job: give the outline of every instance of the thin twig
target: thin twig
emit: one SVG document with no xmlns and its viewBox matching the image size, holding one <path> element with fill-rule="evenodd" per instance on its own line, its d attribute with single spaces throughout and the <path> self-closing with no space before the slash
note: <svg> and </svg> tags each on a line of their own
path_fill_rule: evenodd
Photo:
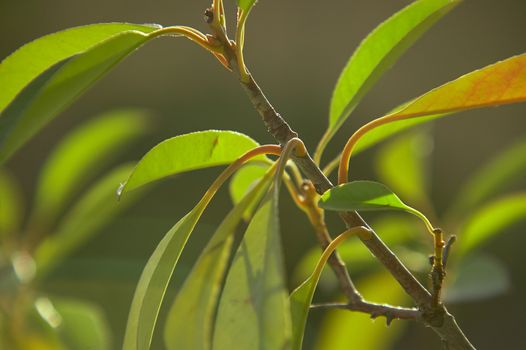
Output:
<svg viewBox="0 0 526 350">
<path fill-rule="evenodd" d="M 360 237 L 361 241 L 388 270 L 406 292 L 415 302 L 422 313 L 421 320 L 435 331 L 444 342 L 450 350 L 475 350 L 473 346 L 465 336 L 452 315 L 448 313 L 443 304 L 433 309 L 431 295 L 375 233 L 371 229 L 371 236 L 367 239 Z M 275 111 L 251 76 L 247 83 L 242 83 L 254 107 L 262 118 L 270 134 L 281 144 L 298 135 L 281 116 Z M 308 154 L 302 157 L 293 156 L 292 158 L 306 177 L 312 182 L 316 190 L 320 194 L 333 187 L 331 183 Z M 339 213 L 348 228 L 359 226 L 371 227 L 355 212 Z"/>
<path fill-rule="evenodd" d="M 452 316 L 442 304 L 433 305 L 431 295 L 385 244 L 371 228 L 371 233 L 366 237 L 359 238 L 372 253 L 388 270 L 406 292 L 416 303 L 421 314 L 421 320 L 435 331 L 444 342 L 449 350 L 475 350 L 463 333 Z M 284 145 L 291 139 L 299 136 L 273 107 L 249 72 L 247 71 L 248 76 L 243 75 L 237 70 L 233 68 L 233 73 L 237 76 L 242 86 L 245 90 L 253 106 L 260 115 L 268 131 L 280 145 Z M 322 194 L 333 186 L 318 166 L 312 159 L 307 151 L 304 155 L 292 155 L 292 159 L 298 166 L 302 172 L 312 183 L 317 193 Z M 361 226 L 370 228 L 357 212 L 341 212 L 340 216 L 349 228 Z M 231 67 L 236 67 L 237 61 L 235 46 L 226 38 L 217 38 L 223 42 L 225 51 L 224 55 Z"/>
<path fill-rule="evenodd" d="M 410 308 L 398 307 L 385 304 L 380 304 L 363 301 L 355 303 L 351 302 L 347 303 L 336 303 L 316 304 L 311 306 L 311 309 L 338 309 L 355 311 L 369 314 L 374 319 L 380 317 L 385 317 L 387 325 L 390 325 L 394 319 L 407 320 L 412 320 L 416 321 L 421 319 L 421 312 L 416 308 Z"/>
</svg>

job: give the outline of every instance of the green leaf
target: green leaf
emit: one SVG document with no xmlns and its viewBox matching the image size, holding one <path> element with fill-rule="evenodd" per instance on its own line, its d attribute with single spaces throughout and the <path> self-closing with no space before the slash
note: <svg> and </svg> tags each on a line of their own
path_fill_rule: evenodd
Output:
<svg viewBox="0 0 526 350">
<path fill-rule="evenodd" d="M 475 173 L 475 175 L 461 188 L 454 205 L 452 211 L 461 214 L 477 205 L 495 193 L 501 192 L 506 185 L 516 180 L 523 179 L 524 173 L 526 173 L 526 140 L 516 143 L 493 159 Z"/>
<path fill-rule="evenodd" d="M 246 12 L 250 11 L 252 7 L 256 4 L 257 0 L 237 0 L 238 6 L 241 9 Z"/>
<path fill-rule="evenodd" d="M 0 111 L 4 110 L 7 105 L 32 81 L 54 65 L 70 57 L 86 52 L 98 44 L 112 37 L 121 33 L 134 30 L 146 33 L 159 29 L 159 26 L 149 25 L 140 25 L 125 23 L 104 23 L 77 27 L 44 36 L 25 45 L 3 60 L 0 64 L 0 85 L 2 89 L 0 96 Z"/>
<path fill-rule="evenodd" d="M 147 130 L 144 111 L 130 109 L 114 111 L 104 114 L 80 127 L 60 142 L 46 162 L 42 171 L 37 188 L 32 221 L 36 221 L 35 225 L 40 229 L 48 223 L 53 222 L 54 218 L 66 207 L 73 196 L 95 175 L 131 143 L 135 139 Z"/>
<path fill-rule="evenodd" d="M 278 186 L 274 185 L 255 214 L 235 255 L 225 283 L 219 306 L 214 335 L 213 345 L 214 349 L 289 349 L 291 340 L 291 330 L 290 309 L 284 273 L 282 251 L 279 233 L 278 212 Z"/>
<path fill-rule="evenodd" d="M 132 168 L 131 163 L 117 167 L 100 180 L 82 196 L 79 200 L 60 222 L 54 234 L 47 236 L 44 240 L 37 248 L 34 256 L 39 276 L 43 277 L 47 272 L 64 258 L 88 240 L 113 218 L 132 204 L 139 198 L 140 193 L 126 201 L 118 202 L 115 193 L 115 189 L 122 178 L 131 172 Z"/>
<path fill-rule="evenodd" d="M 301 350 L 303 341 L 303 337 L 309 309 L 311 305 L 315 290 L 326 262 L 339 244 L 352 235 L 370 231 L 361 227 L 355 227 L 341 234 L 333 240 L 329 246 L 324 251 L 322 255 L 319 259 L 313 272 L 301 285 L 292 292 L 290 296 L 292 323 L 292 350 Z"/>
<path fill-rule="evenodd" d="M 526 193 L 518 193 L 497 200 L 483 207 L 473 214 L 467 221 L 461 231 L 458 247 L 454 249 L 459 251 L 459 254 L 465 254 L 470 251 L 489 240 L 502 233 L 509 227 L 526 218 Z"/>
<path fill-rule="evenodd" d="M 382 75 L 419 37 L 444 15 L 461 1 L 455 0 L 421 0 L 415 2 L 398 12 L 380 25 L 366 37 L 351 57 L 341 74 L 335 87 L 331 101 L 329 120 L 329 127 L 324 141 L 327 142 L 341 126 L 363 97 Z M 320 145 L 323 149 L 326 145 Z"/>
<path fill-rule="evenodd" d="M 215 312 L 218 304 L 221 286 L 226 274 L 228 263 L 231 257 L 235 231 L 249 208 L 257 204 L 268 188 L 273 172 L 268 172 L 266 176 L 250 191 L 243 198 L 226 217 L 216 231 L 200 256 L 193 269 L 176 298 L 168 314 L 164 334 L 165 342 L 168 349 L 185 349 L 202 350 L 211 349 L 211 344 Z"/>
<path fill-rule="evenodd" d="M 184 247 L 202 213 L 221 185 L 236 168 L 237 165 L 225 170 L 211 186 L 194 208 L 176 224 L 172 228 L 161 241 L 148 261 L 139 280 L 132 303 L 128 319 L 124 343 L 124 348 L 128 350 L 139 349 L 149 349 L 161 305 L 169 282 Z M 220 137 L 223 133 L 218 131 L 211 139 L 206 137 L 211 132 L 193 133 L 198 136 L 193 141 L 204 140 L 210 142 L 211 146 L 209 154 L 194 161 L 187 161 L 183 164 L 193 164 L 193 166 L 199 166 L 203 164 L 210 164 L 210 159 L 215 162 L 219 162 L 231 156 L 234 150 L 226 150 Z M 246 142 L 255 142 L 247 137 L 227 131 L 227 140 L 232 137 L 237 141 L 231 144 L 240 144 L 239 136 Z M 186 151 L 193 144 L 185 144 Z M 197 142 L 194 147 L 200 148 Z M 199 134 L 204 135 L 201 139 Z M 183 159 L 192 157 L 183 157 Z"/>
<path fill-rule="evenodd" d="M 125 31 L 113 36 L 86 50 L 56 63 L 54 61 L 44 67 L 43 71 L 30 82 L 24 81 L 26 85 L 18 84 L 21 90 L 16 97 L 0 114 L 0 163 L 4 161 L 10 156 L 32 136 L 72 102 L 89 87 L 119 62 L 149 39 L 148 34 L 158 28 L 146 26 L 141 30 Z M 17 79 L 15 74 L 12 74 L 22 68 L 16 65 L 15 69 L 9 69 L 7 76 L 2 83 L 8 86 L 12 82 L 16 85 Z M 54 50 L 54 45 L 46 47 L 46 52 Z"/>
<path fill-rule="evenodd" d="M 130 350 L 148 350 L 150 346 L 159 311 L 168 285 L 176 265 L 189 237 L 207 205 L 207 202 L 201 202 L 171 228 L 158 245 L 148 261 L 142 273 L 136 288 L 129 314 L 127 323 L 123 349 Z"/>
<path fill-rule="evenodd" d="M 426 156 L 429 155 L 430 143 L 429 136 L 424 132 L 418 132 L 405 135 L 398 138 L 382 147 L 379 152 L 375 163 L 377 172 L 381 180 L 387 185 L 403 197 L 418 205 L 427 205 L 428 201 L 427 191 L 426 174 L 427 167 Z"/>
<path fill-rule="evenodd" d="M 337 211 L 366 211 L 389 210 L 402 210 L 420 216 L 416 210 L 408 206 L 400 200 L 400 198 L 384 185 L 380 183 L 371 181 L 354 181 L 334 187 L 323 194 L 320 199 L 319 204 L 322 209 Z"/>
<path fill-rule="evenodd" d="M 23 197 L 18 184 L 10 174 L 4 170 L 0 169 L 0 242 L 7 237 L 16 233 L 20 228 L 24 212 L 23 205 Z"/>
<path fill-rule="evenodd" d="M 408 323 L 403 321 L 394 321 L 388 328 L 381 319 L 373 323 L 369 315 L 357 312 L 350 312 L 347 310 L 332 310 L 327 312 L 320 327 L 312 330 L 319 334 L 318 338 L 313 349 L 322 350 L 327 350 L 372 349 L 376 350 L 385 349 L 390 349 L 392 344 L 399 338 Z M 383 303 L 390 303 L 394 305 L 403 305 L 407 298 L 403 290 L 400 288 L 389 274 L 383 272 L 369 277 L 364 281 L 358 281 L 358 288 L 367 300 Z"/>
<path fill-rule="evenodd" d="M 510 278 L 505 266 L 494 258 L 484 255 L 477 255 L 464 258 L 456 270 L 452 273 L 452 277 L 445 290 L 445 300 L 450 303 L 457 303 L 471 301 L 479 301 L 500 295 L 509 290 L 511 283 Z"/>
<path fill-rule="evenodd" d="M 164 141 L 152 148 L 140 161 L 124 185 L 120 189 L 121 195 L 144 185 L 178 173 L 231 163 L 247 151 L 258 146 L 257 142 L 243 134 L 231 131 L 209 130 L 177 136 Z"/>
<path fill-rule="evenodd" d="M 64 344 L 70 349 L 88 349 L 107 350 L 111 349 L 111 337 L 110 328 L 102 310 L 97 306 L 83 301 L 75 300 L 59 299 L 53 298 L 52 302 L 57 311 L 60 316 L 61 321 L 57 329 L 57 331 Z"/>
</svg>

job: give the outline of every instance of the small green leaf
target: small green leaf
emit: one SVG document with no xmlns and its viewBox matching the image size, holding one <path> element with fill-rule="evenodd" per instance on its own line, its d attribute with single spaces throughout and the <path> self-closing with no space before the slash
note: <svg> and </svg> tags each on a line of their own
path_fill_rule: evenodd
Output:
<svg viewBox="0 0 526 350">
<path fill-rule="evenodd" d="M 459 251 L 460 254 L 465 254 L 499 234 L 504 233 L 505 229 L 513 225 L 526 218 L 526 193 L 518 193 L 497 200 L 481 208 L 470 217 L 462 229 L 459 239 L 459 246 L 453 249 Z"/>
<path fill-rule="evenodd" d="M 257 0 L 237 0 L 238 6 L 241 9 L 246 12 L 250 11 L 252 7 L 256 4 Z"/>
<path fill-rule="evenodd" d="M 457 303 L 471 301 L 478 301 L 499 295 L 507 291 L 511 285 L 510 278 L 505 266 L 494 258 L 484 255 L 468 256 L 461 261 L 460 265 L 452 273 L 452 279 L 448 284 L 445 290 L 445 300 L 450 303 Z"/>
<path fill-rule="evenodd" d="M 0 64 L 0 85 L 2 89 L 0 96 L 0 112 L 32 81 L 54 65 L 70 57 L 84 53 L 100 43 L 118 34 L 129 31 L 137 31 L 148 33 L 161 28 L 154 25 L 141 25 L 125 23 L 103 23 L 83 26 L 72 28 L 44 36 L 25 45 L 3 60 Z"/>
<path fill-rule="evenodd" d="M 493 159 L 475 173 L 473 177 L 467 181 L 466 185 L 461 188 L 454 205 L 452 211 L 459 214 L 474 207 L 493 194 L 501 192 L 506 185 L 516 180 L 523 179 L 524 173 L 526 173 L 526 140 L 516 143 Z"/>
<path fill-rule="evenodd" d="M 23 197 L 18 184 L 12 176 L 4 170 L 0 169 L 0 242 L 7 237 L 17 233 L 20 227 L 24 212 L 23 205 Z"/>
<path fill-rule="evenodd" d="M 146 128 L 145 112 L 137 110 L 119 110 L 104 114 L 80 127 L 60 142 L 46 162 L 42 171 L 37 188 L 33 215 L 32 220 L 40 229 L 48 223 L 53 222 L 54 218 L 67 206 L 71 198 L 94 176 L 132 142 L 136 138 L 145 132 Z"/>
<path fill-rule="evenodd" d="M 116 168 L 100 180 L 87 191 L 59 223 L 55 233 L 47 236 L 44 240 L 37 248 L 34 256 L 37 268 L 38 274 L 41 278 L 54 266 L 89 239 L 114 217 L 136 201 L 140 196 L 135 196 L 126 201 L 118 202 L 115 195 L 115 189 L 121 179 L 132 171 L 132 164 L 125 164 Z"/>
<path fill-rule="evenodd" d="M 325 250 L 319 259 L 313 272 L 302 284 L 291 293 L 290 297 L 292 324 L 292 350 L 301 350 L 303 341 L 303 337 L 309 309 L 311 305 L 315 290 L 326 262 L 339 244 L 352 235 L 362 232 L 370 232 L 369 230 L 361 227 L 354 227 L 335 238 Z"/>
<path fill-rule="evenodd" d="M 33 80 L 20 87 L 21 91 L 17 94 L 15 99 L 0 112 L 0 163 L 8 158 L 32 136 L 85 91 L 89 87 L 129 54 L 146 42 L 149 38 L 148 33 L 154 31 L 158 27 L 145 27 L 144 31 L 133 30 L 114 35 L 85 51 L 56 63 L 48 68 Z M 9 73 L 4 84 L 9 85 L 12 81 L 16 82 L 16 74 Z M 46 52 L 54 50 L 52 44 Z M 17 70 L 22 68 L 17 65 Z"/>
<path fill-rule="evenodd" d="M 162 142 L 150 150 L 140 161 L 124 185 L 120 188 L 120 193 L 123 194 L 144 185 L 175 174 L 214 166 L 224 165 L 231 163 L 247 151 L 258 146 L 256 142 L 246 135 L 231 131 L 209 130 L 177 136 Z"/>
<path fill-rule="evenodd" d="M 59 299 L 53 298 L 52 302 L 57 311 L 60 316 L 61 321 L 56 330 L 66 347 L 70 349 L 87 349 L 108 350 L 112 348 L 110 328 L 102 310 L 97 306 L 83 301 L 75 300 Z"/>
<path fill-rule="evenodd" d="M 425 223 L 428 230 L 433 232 L 433 227 L 424 214 L 402 202 L 399 197 L 383 184 L 371 181 L 354 181 L 334 187 L 323 194 L 320 199 L 319 206 L 324 209 L 338 211 L 367 211 L 390 210 L 402 210 L 412 214 L 418 217 Z"/>
<path fill-rule="evenodd" d="M 279 232 L 277 200 L 278 202 L 278 187 L 276 183 L 263 201 L 249 225 L 242 241 L 235 255 L 225 283 L 219 306 L 214 335 L 213 349 L 256 349 L 265 350 L 286 349 L 290 348 L 291 336 L 291 330 L 290 309 L 284 273 L 282 250 Z"/>
<path fill-rule="evenodd" d="M 390 349 L 392 345 L 400 336 L 408 323 L 401 321 L 394 321 L 388 328 L 381 318 L 375 322 L 371 321 L 370 315 L 357 312 L 350 312 L 347 310 L 332 310 L 327 312 L 321 325 L 317 328 L 311 330 L 319 334 L 314 349 L 319 350 L 323 350 L 376 349 Z M 363 281 L 358 281 L 358 288 L 367 300 L 383 303 L 390 303 L 394 305 L 402 305 L 407 301 L 407 297 L 403 290 L 400 288 L 389 274 L 384 272 L 371 276 Z"/>
<path fill-rule="evenodd" d="M 430 141 L 427 133 L 419 132 L 402 136 L 387 144 L 380 149 L 375 163 L 378 174 L 381 180 L 403 197 L 418 205 L 424 205 L 428 203 L 426 176 L 427 164 L 425 157 L 429 155 Z"/>
<path fill-rule="evenodd" d="M 414 2 L 394 15 L 377 27 L 374 31 L 369 34 L 355 51 L 342 72 L 335 87 L 331 101 L 329 121 L 329 127 L 323 141 L 327 143 L 334 134 L 341 126 L 368 91 L 377 81 L 416 40 L 444 15 L 461 1 L 455 0 L 421 0 Z M 320 145 L 322 149 L 326 146 Z"/>
<path fill-rule="evenodd" d="M 166 345 L 168 349 L 182 349 L 205 350 L 211 349 L 211 344 L 215 312 L 219 301 L 220 288 L 225 277 L 229 261 L 231 257 L 235 231 L 248 209 L 258 203 L 262 196 L 268 189 L 273 172 L 268 172 L 266 176 L 251 190 L 243 198 L 228 215 L 219 226 L 197 261 L 171 307 L 167 317 L 164 335 Z"/>
</svg>

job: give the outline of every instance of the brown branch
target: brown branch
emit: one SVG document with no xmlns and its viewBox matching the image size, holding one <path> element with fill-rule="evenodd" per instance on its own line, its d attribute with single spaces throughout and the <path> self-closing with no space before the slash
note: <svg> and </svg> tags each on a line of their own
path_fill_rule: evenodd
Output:
<svg viewBox="0 0 526 350">
<path fill-rule="evenodd" d="M 368 239 L 360 238 L 367 247 L 373 254 L 391 273 L 404 289 L 415 301 L 420 307 L 429 304 L 431 296 L 429 292 L 425 289 L 396 256 L 380 239 L 374 232 Z M 297 137 L 297 133 L 293 131 L 290 127 L 275 110 L 270 103 L 252 77 L 251 75 L 247 82 L 241 82 L 246 91 L 255 109 L 257 110 L 271 135 L 282 145 L 286 143 L 290 138 Z M 319 194 L 321 194 L 334 186 L 331 183 L 308 154 L 303 157 L 294 156 L 293 159 L 304 174 L 313 184 Z M 340 213 L 348 228 L 363 226 L 370 228 L 364 220 L 356 212 Z M 327 246 L 330 240 L 324 242 Z"/>
<path fill-rule="evenodd" d="M 385 244 L 371 228 L 371 236 L 359 238 L 371 252 L 387 269 L 407 293 L 412 297 L 421 313 L 421 320 L 435 331 L 441 338 L 446 349 L 453 350 L 471 350 L 475 349 L 466 338 L 452 315 L 448 313 L 443 305 L 433 306 L 431 295 Z M 261 117 L 271 135 L 282 145 L 292 138 L 299 136 L 272 106 L 250 74 L 248 81 L 240 81 L 254 107 Z M 312 182 L 316 190 L 320 194 L 333 187 L 331 183 L 312 159 L 308 153 L 303 157 L 292 156 L 292 158 L 306 177 Z M 340 216 L 349 228 L 360 226 L 371 227 L 355 212 L 343 212 Z M 336 272 L 337 276 L 341 276 L 341 272 Z"/>
<path fill-rule="evenodd" d="M 417 321 L 421 319 L 421 312 L 416 308 L 410 308 L 398 307 L 385 304 L 380 304 L 363 301 L 359 302 L 339 303 L 316 304 L 311 306 L 311 309 L 340 309 L 360 312 L 369 314 L 373 320 L 378 317 L 385 317 L 387 325 L 390 325 L 394 319 L 407 320 L 412 320 Z"/>
<path fill-rule="evenodd" d="M 453 316 L 449 314 L 443 305 L 433 305 L 431 295 L 384 243 L 371 228 L 371 234 L 367 237 L 360 237 L 361 241 L 388 270 L 406 292 L 416 303 L 421 314 L 421 320 L 435 331 L 441 338 L 446 349 L 453 350 L 475 350 L 458 326 Z M 289 140 L 299 136 L 273 107 L 251 75 L 241 77 L 240 72 L 236 69 L 232 69 L 246 92 L 253 106 L 260 115 L 268 131 L 281 145 L 285 145 Z M 334 186 L 307 152 L 304 156 L 293 155 L 292 159 L 297 165 L 305 176 L 311 181 L 317 192 L 321 194 Z M 361 297 L 354 287 L 343 262 L 340 260 L 337 264 L 331 265 L 345 286 L 352 305 L 357 305 L 363 307 L 363 305 L 375 305 L 364 301 L 352 303 L 352 299 L 361 300 Z M 215 38 L 223 43 L 224 51 L 224 57 L 231 67 L 237 67 L 236 45 L 229 40 L 225 32 Z M 339 214 L 348 228 L 362 226 L 370 228 L 357 212 L 344 212 Z M 323 234 L 318 236 L 322 241 L 322 245 L 329 244 L 331 238 L 327 235 Z M 342 273 L 344 268 L 347 276 Z"/>
</svg>

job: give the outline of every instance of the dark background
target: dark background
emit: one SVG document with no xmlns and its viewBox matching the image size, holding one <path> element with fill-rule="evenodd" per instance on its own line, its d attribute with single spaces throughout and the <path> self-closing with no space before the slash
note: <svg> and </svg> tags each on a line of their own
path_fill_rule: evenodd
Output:
<svg viewBox="0 0 526 350">
<path fill-rule="evenodd" d="M 168 137 L 191 131 L 216 128 L 237 130 L 253 137 L 262 143 L 272 142 L 235 79 L 207 53 L 184 39 L 163 38 L 150 43 L 128 58 L 40 133 L 10 160 L 7 166 L 21 181 L 28 200 L 33 192 L 37 174 L 47 155 L 60 137 L 94 115 L 117 107 L 130 106 L 145 107 L 152 111 L 155 132 L 130 149 L 125 159 L 137 159 L 156 143 Z M 311 150 L 327 125 L 328 106 L 333 86 L 343 65 L 363 37 L 378 24 L 411 1 L 348 0 L 326 1 L 261 0 L 254 10 L 247 27 L 246 59 L 248 66 L 274 105 L 299 133 Z M 327 155 L 334 155 L 355 128 L 395 106 L 462 74 L 525 51 L 526 0 L 470 0 L 462 4 L 443 19 L 407 52 L 367 96 L 328 148 Z M 119 348 L 134 287 L 142 267 L 161 237 L 178 218 L 191 208 L 218 171 L 214 169 L 181 176 L 157 186 L 141 203 L 102 232 L 58 271 L 48 292 L 76 296 L 102 303 L 115 335 L 115 348 Z M 210 4 L 208 0 L 132 1 L 0 0 L 0 59 L 28 41 L 65 28 L 92 23 L 117 21 L 191 25 L 206 31 L 201 12 Z M 432 198 L 439 212 L 445 209 L 467 176 L 491 156 L 525 135 L 525 104 L 464 112 L 460 117 L 441 120 L 433 129 L 434 140 Z M 521 332 L 524 321 L 526 276 L 522 268 L 525 239 L 518 228 L 486 249 L 503 260 L 510 269 L 513 287 L 507 294 L 481 303 L 470 303 L 451 307 L 462 327 L 479 349 L 526 349 L 526 342 Z M 282 224 L 288 267 L 292 268 L 305 249 L 314 244 L 307 222 L 286 198 L 282 202 L 283 216 Z M 216 225 L 227 210 L 228 194 L 222 191 L 205 215 L 182 262 L 192 261 L 212 225 Z M 415 324 L 393 349 L 438 349 L 440 344 L 431 331 Z M 374 178 L 371 161 L 374 149 L 356 158 L 354 169 L 357 178 Z M 298 238 L 303 246 L 289 244 Z M 232 5 L 228 17 L 234 19 Z"/>
</svg>

